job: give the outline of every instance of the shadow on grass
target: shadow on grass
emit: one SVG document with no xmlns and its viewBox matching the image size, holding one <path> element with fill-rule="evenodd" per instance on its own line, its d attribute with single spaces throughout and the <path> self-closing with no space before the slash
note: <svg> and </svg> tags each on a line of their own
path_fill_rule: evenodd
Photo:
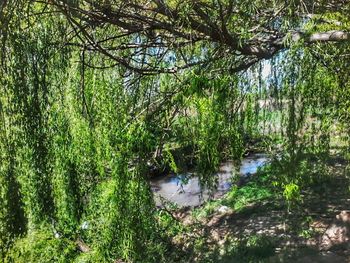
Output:
<svg viewBox="0 0 350 263">
<path fill-rule="evenodd" d="M 310 174 L 316 177 L 301 190 L 302 200 L 292 211 L 287 209 L 286 203 L 280 194 L 276 193 L 271 186 L 271 178 L 263 174 L 252 179 L 252 181 L 240 188 L 235 189 L 226 196 L 224 200 L 214 202 L 211 206 L 201 208 L 196 214 L 203 214 L 204 219 L 199 219 L 191 225 L 193 231 L 185 242 L 185 248 L 180 246 L 183 254 L 173 252 L 179 256 L 174 262 L 284 262 L 298 262 L 302 263 L 311 262 L 350 262 L 345 254 L 338 253 L 337 246 L 332 247 L 326 251 L 320 251 L 318 241 L 340 211 L 349 209 L 350 205 L 349 179 L 346 175 L 345 168 L 347 163 L 341 157 L 329 158 L 327 169 L 320 174 Z M 222 213 L 218 211 L 221 205 L 230 207 L 229 212 Z M 320 231 L 314 228 L 315 223 L 325 226 Z"/>
</svg>

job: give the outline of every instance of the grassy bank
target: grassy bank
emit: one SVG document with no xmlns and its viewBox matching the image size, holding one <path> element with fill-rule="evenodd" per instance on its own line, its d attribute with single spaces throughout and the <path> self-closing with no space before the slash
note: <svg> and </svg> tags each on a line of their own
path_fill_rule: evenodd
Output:
<svg viewBox="0 0 350 263">
<path fill-rule="evenodd" d="M 323 254 L 318 251 L 322 235 L 332 222 L 340 211 L 348 209 L 350 200 L 349 179 L 345 160 L 336 156 L 330 157 L 321 162 L 318 158 L 304 155 L 300 160 L 299 165 L 295 166 L 299 179 L 298 184 L 285 182 L 283 171 L 287 172 L 285 160 L 281 159 L 266 166 L 255 175 L 251 179 L 247 184 L 239 187 L 235 186 L 222 198 L 208 202 L 196 209 L 174 209 L 170 207 L 162 211 L 160 219 L 164 227 L 172 237 L 169 252 L 170 261 L 179 262 L 293 262 L 298 259 L 308 258 L 322 261 Z M 350 255 L 346 246 L 339 249 L 332 248 L 326 253 L 333 253 L 338 260 L 348 260 Z M 304 179 L 303 174 L 308 180 Z"/>
</svg>

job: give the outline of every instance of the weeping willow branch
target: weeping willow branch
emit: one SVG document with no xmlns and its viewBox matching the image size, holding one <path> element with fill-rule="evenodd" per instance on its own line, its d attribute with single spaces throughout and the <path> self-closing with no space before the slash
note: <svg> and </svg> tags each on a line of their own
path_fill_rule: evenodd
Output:
<svg viewBox="0 0 350 263">
<path fill-rule="evenodd" d="M 184 2 L 188 9 L 185 18 L 182 13 L 181 3 L 173 4 L 167 1 L 154 0 L 142 3 L 136 3 L 132 1 L 119 1 L 103 3 L 85 0 L 78 4 L 72 1 L 36 1 L 38 2 L 53 5 L 61 11 L 78 31 L 81 38 L 88 40 L 87 49 L 98 52 L 129 70 L 145 75 L 150 75 L 162 73 L 176 73 L 184 69 L 210 63 L 213 58 L 199 59 L 192 61 L 185 59 L 181 47 L 192 49 L 198 43 L 218 44 L 227 50 L 225 56 L 229 56 L 239 59 L 243 57 L 243 61 L 249 61 L 229 69 L 230 72 L 238 72 L 246 69 L 263 59 L 269 59 L 276 55 L 279 51 L 290 48 L 294 43 L 303 40 L 305 45 L 320 43 L 349 41 L 349 32 L 345 30 L 334 30 L 309 34 L 302 31 L 297 31 L 292 27 L 287 30 L 272 25 L 287 16 L 291 8 L 287 3 L 274 6 L 268 3 L 262 6 L 267 9 L 251 14 L 252 23 L 247 22 L 248 26 L 243 24 L 236 28 L 231 26 L 229 21 L 235 16 L 242 17 L 243 8 L 234 7 L 230 0 L 228 4 L 201 1 L 191 2 Z M 346 10 L 350 5 L 345 1 L 336 1 L 326 5 L 321 1 L 316 1 L 312 7 L 303 2 L 300 6 L 293 6 L 298 12 L 300 24 L 310 11 L 319 12 L 324 8 L 323 13 Z M 107 25 L 116 31 L 107 37 L 97 38 L 95 33 L 96 29 L 101 29 Z M 172 50 L 172 52 L 178 52 L 182 55 L 177 57 L 175 63 L 170 63 L 163 48 Z M 142 54 L 146 55 L 142 63 L 134 59 Z M 115 40 L 119 40 L 123 43 L 115 46 Z M 127 57 L 122 51 L 130 51 Z M 158 57 L 155 53 L 165 53 Z M 173 64 L 169 67 L 160 64 Z M 218 23 L 212 16 L 217 16 Z M 249 32 L 248 38 L 244 32 Z M 244 33 L 239 33 L 240 29 Z"/>
</svg>

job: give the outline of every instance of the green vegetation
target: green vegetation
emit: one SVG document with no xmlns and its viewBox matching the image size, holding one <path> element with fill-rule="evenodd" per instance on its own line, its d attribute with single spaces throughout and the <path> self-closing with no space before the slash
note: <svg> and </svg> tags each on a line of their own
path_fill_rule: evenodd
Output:
<svg viewBox="0 0 350 263">
<path fill-rule="evenodd" d="M 31 1 L 0 1 L 0 262 L 259 262 L 275 255 L 278 240 L 264 231 L 244 233 L 226 231 L 224 237 L 210 239 L 205 231 L 211 231 L 210 220 L 219 216 L 218 208 L 225 206 L 232 213 L 245 219 L 263 212 L 280 211 L 295 235 L 311 239 L 317 232 L 310 226 L 314 220 L 306 211 L 338 186 L 339 202 L 349 197 L 350 121 L 350 76 L 349 72 L 350 6 L 346 1 L 239 1 L 217 0 L 179 1 L 175 0 L 131 1 L 111 0 L 97 1 L 55 0 Z M 257 149 L 268 153 L 272 160 L 243 186 L 234 186 L 223 198 L 210 201 L 191 212 L 192 224 L 187 224 L 178 217 L 182 208 L 156 207 L 149 181 L 151 177 L 195 169 L 202 187 L 214 192 L 219 181 L 215 175 L 224 159 L 238 162 L 242 157 Z M 320 205 L 322 212 L 335 216 L 329 207 Z M 234 229 L 240 226 L 234 219 L 226 223 Z"/>
<path fill-rule="evenodd" d="M 171 256 L 175 261 L 184 262 L 194 261 L 203 262 L 283 262 L 295 259 L 294 257 L 302 257 L 304 253 L 314 255 L 318 253 L 312 249 L 308 249 L 302 244 L 300 251 L 293 249 L 284 248 L 281 244 L 285 242 L 301 242 L 305 240 L 312 240 L 323 234 L 325 230 L 314 228 L 313 224 L 319 220 L 317 213 L 321 212 L 324 218 L 324 213 L 334 214 L 333 210 L 328 208 L 341 204 L 340 199 L 349 196 L 349 180 L 341 171 L 344 167 L 340 166 L 340 171 L 333 167 L 331 163 L 336 160 L 328 159 L 327 163 L 323 163 L 322 177 L 315 177 L 313 182 L 304 182 L 296 186 L 298 191 L 290 190 L 291 184 L 285 185 L 278 179 L 288 175 L 280 171 L 282 160 L 273 162 L 262 169 L 246 184 L 240 187 L 235 186 L 222 198 L 205 203 L 204 205 L 187 212 L 182 224 L 173 216 L 183 212 L 178 212 L 178 208 L 169 207 L 164 213 L 166 225 L 164 230 L 173 240 L 174 245 L 180 243 L 182 250 L 172 248 Z M 309 178 L 311 171 L 317 172 L 310 168 L 308 169 L 297 168 L 301 178 Z M 318 167 L 317 162 L 312 167 Z M 346 202 L 342 205 L 346 207 Z"/>
</svg>

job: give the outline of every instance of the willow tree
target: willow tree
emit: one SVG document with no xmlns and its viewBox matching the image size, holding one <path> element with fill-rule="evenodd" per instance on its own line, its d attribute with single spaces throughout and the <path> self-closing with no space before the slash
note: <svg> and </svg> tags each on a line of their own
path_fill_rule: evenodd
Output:
<svg viewBox="0 0 350 263">
<path fill-rule="evenodd" d="M 149 1 L 47 1 L 47 5 L 53 5 L 65 15 L 81 41 L 72 41 L 72 45 L 85 47 L 103 54 L 106 58 L 119 64 L 131 71 L 144 74 L 156 74 L 162 72 L 177 73 L 183 69 L 199 65 L 203 66 L 219 60 L 224 60 L 225 71 L 236 72 L 246 69 L 260 60 L 272 58 L 282 50 L 288 49 L 295 41 L 302 41 L 306 45 L 333 42 L 340 42 L 349 41 L 348 22 L 349 3 L 345 1 L 249 1 L 230 1 L 226 0 L 214 1 L 161 1 L 157 0 Z M 107 33 L 110 28 L 116 28 L 115 33 Z M 171 63 L 168 56 L 174 56 L 175 62 Z M 105 32 L 105 34 L 96 34 L 97 31 Z"/>
<path fill-rule="evenodd" d="M 12 261 L 72 261 L 76 249 L 74 243 L 83 238 L 94 252 L 95 261 L 122 258 L 138 259 L 147 256 L 144 245 L 150 246 L 157 235 L 155 224 L 153 199 L 149 187 L 144 179 L 145 173 L 146 156 L 152 151 L 147 123 L 142 119 L 133 120 L 129 113 L 129 109 L 136 106 L 132 99 L 144 93 L 142 83 L 134 96 L 128 96 L 128 91 L 123 88 L 123 69 L 99 72 L 85 66 L 86 61 L 100 60 L 83 49 L 75 50 L 66 45 L 71 32 L 67 20 L 43 4 L 21 2 L 2 3 L 1 62 L 1 115 L 1 218 L 0 222 L 1 240 L 1 259 Z M 38 247 L 42 245 L 55 252 L 42 253 Z M 13 244 L 15 238 L 26 234 L 26 238 Z M 64 253 L 60 252 L 62 246 L 66 248 Z"/>
<path fill-rule="evenodd" d="M 244 135 L 259 132 L 251 127 L 259 123 L 259 99 L 266 98 L 270 87 L 276 86 L 274 96 L 284 115 L 282 122 L 288 129 L 280 129 L 284 136 L 286 149 L 292 162 L 298 162 L 299 152 L 305 152 L 306 145 L 316 152 L 328 152 L 331 126 L 328 115 L 340 122 L 349 135 L 349 84 L 347 59 L 337 59 L 349 56 L 349 18 L 350 6 L 348 1 L 173 1 L 66 1 L 39 1 L 2 1 L 0 9 L 1 67 L 0 124 L 0 229 L 1 259 L 20 261 L 108 261 L 120 259 L 155 262 L 162 259 L 164 246 L 156 243 L 164 239 L 158 229 L 155 207 L 147 180 L 150 162 L 163 162 L 176 172 L 177 168 L 171 148 L 175 145 L 189 149 L 194 156 L 203 186 L 215 187 L 215 181 L 212 176 L 223 157 L 239 158 L 243 151 Z M 264 84 L 260 77 L 262 60 L 273 59 L 271 78 Z M 318 117 L 309 133 L 305 133 L 306 116 Z M 298 183 L 297 171 L 293 171 L 283 184 L 288 186 Z M 78 254 L 75 247 L 76 242 L 84 253 Z"/>
</svg>

